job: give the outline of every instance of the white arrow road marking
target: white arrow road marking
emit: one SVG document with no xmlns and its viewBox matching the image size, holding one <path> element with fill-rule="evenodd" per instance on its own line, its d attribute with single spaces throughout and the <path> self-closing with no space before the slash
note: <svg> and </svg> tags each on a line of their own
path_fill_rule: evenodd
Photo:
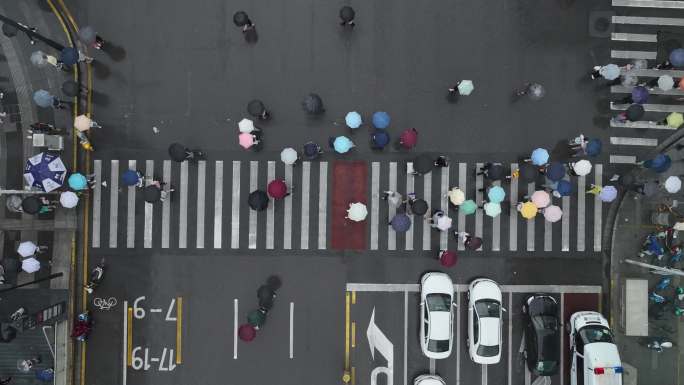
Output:
<svg viewBox="0 0 684 385">
<path fill-rule="evenodd" d="M 375 313 L 375 308 L 373 308 L 367 331 L 367 336 L 373 360 L 375 359 L 374 354 L 376 348 L 382 356 L 387 360 L 387 367 L 376 367 L 371 372 L 371 385 L 377 385 L 377 374 L 384 373 L 387 377 L 387 385 L 393 385 L 393 364 L 394 360 L 393 351 L 393 345 L 391 342 L 379 328 L 375 323 L 374 319 Z"/>
</svg>

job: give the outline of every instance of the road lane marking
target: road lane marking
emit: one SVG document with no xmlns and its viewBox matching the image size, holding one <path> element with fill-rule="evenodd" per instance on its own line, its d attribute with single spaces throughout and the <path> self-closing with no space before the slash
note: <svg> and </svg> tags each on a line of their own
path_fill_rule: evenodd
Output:
<svg viewBox="0 0 684 385">
<path fill-rule="evenodd" d="M 512 306 L 512 292 L 509 292 L 508 299 L 508 359 L 508 385 L 512 385 L 512 331 L 513 327 L 512 322 L 513 315 L 512 314 L 513 311 Z"/>
<path fill-rule="evenodd" d="M 127 235 L 126 244 L 127 248 L 133 248 L 135 241 L 135 202 L 136 186 L 128 186 L 127 191 Z M 136 160 L 129 160 L 128 165 L 129 169 L 136 170 Z M 118 174 L 117 177 L 118 180 Z"/>
<path fill-rule="evenodd" d="M 292 247 L 292 208 L 293 196 L 291 195 L 284 199 L 284 213 L 283 242 L 283 248 L 289 251 Z M 293 181 L 293 166 L 286 163 L 285 168 L 285 180 L 286 184 L 292 193 Z"/>
<path fill-rule="evenodd" d="M 422 216 L 418 216 L 414 215 L 412 219 L 412 225 L 409 229 L 405 234 L 405 250 L 409 251 L 413 249 L 413 245 L 414 233 L 417 223 L 422 220 Z M 415 193 L 415 178 L 413 174 L 407 174 L 406 179 L 406 194 Z M 412 162 L 408 162 L 407 168 L 412 169 Z"/>
<path fill-rule="evenodd" d="M 237 359 L 238 357 L 238 300 L 236 297 L 234 300 L 234 331 L 233 335 L 234 339 L 234 347 L 233 345 L 234 357 L 232 358 Z"/>
<path fill-rule="evenodd" d="M 458 187 L 461 190 L 466 194 L 467 180 L 467 164 L 462 162 L 459 165 L 458 176 L 459 180 Z M 458 232 L 466 231 L 466 216 L 460 209 L 458 212 Z M 463 250 L 466 248 L 462 242 L 457 242 L 457 250 Z"/>
<path fill-rule="evenodd" d="M 487 377 L 487 366 L 489 365 L 481 365 L 481 384 L 483 385 L 487 385 L 488 378 Z"/>
<path fill-rule="evenodd" d="M 274 231 L 274 220 L 275 204 L 275 200 L 271 200 L 268 205 L 266 215 L 267 219 L 266 230 L 266 249 L 274 249 L 274 240 L 275 236 Z M 275 161 L 267 161 L 267 184 L 271 181 L 275 180 Z"/>
<path fill-rule="evenodd" d="M 579 176 L 577 179 L 578 186 L 577 189 L 578 205 L 577 212 L 578 212 L 577 219 L 577 251 L 585 251 L 585 207 L 586 187 L 586 183 L 585 176 Z"/>
<path fill-rule="evenodd" d="M 593 248 L 595 252 L 600 252 L 601 248 L 602 234 L 601 235 L 602 227 L 602 202 L 597 193 L 597 195 L 594 198 L 594 215 Z M 602 185 L 602 164 L 594 164 L 595 180 L 595 185 Z"/>
<path fill-rule="evenodd" d="M 320 168 L 319 177 L 318 222 L 318 249 L 322 250 L 327 248 L 327 197 L 328 175 L 328 162 L 320 162 L 319 166 Z"/>
<path fill-rule="evenodd" d="M 256 249 L 257 243 L 257 211 L 250 208 L 249 213 L 249 223 L 248 246 L 249 249 Z M 258 189 L 258 171 L 259 161 L 250 161 L 250 194 Z M 269 204 L 273 204 L 270 201 Z"/>
<path fill-rule="evenodd" d="M 564 293 L 560 293 L 560 330 L 565 330 L 564 306 Z M 564 333 L 561 333 L 560 340 L 561 340 L 559 345 L 560 349 L 560 362 L 564 364 L 564 354 L 565 356 L 564 347 L 565 342 L 564 337 Z M 560 385 L 564 385 L 564 365 L 560 365 Z"/>
<path fill-rule="evenodd" d="M 535 224 L 536 216 L 526 220 L 527 224 L 527 251 L 535 251 Z M 532 195 L 535 191 L 535 184 L 534 182 L 528 183 L 528 187 L 527 192 L 528 197 L 527 200 L 531 200 Z M 517 217 L 517 212 L 516 215 Z"/>
<path fill-rule="evenodd" d="M 379 241 L 379 194 L 380 196 L 379 186 L 380 162 L 372 162 L 371 167 L 371 202 L 370 235 L 370 250 L 377 250 Z"/>
<path fill-rule="evenodd" d="M 509 226 L 509 251 L 517 251 L 517 236 L 518 214 L 517 210 L 518 196 L 518 178 L 511 178 L 510 183 L 510 203 Z M 518 163 L 511 163 L 511 171 L 518 169 Z"/>
<path fill-rule="evenodd" d="M 289 329 L 289 335 L 290 339 L 289 348 L 289 359 L 293 359 L 294 328 L 294 324 L 293 320 L 294 314 L 294 302 L 290 302 Z"/>
<path fill-rule="evenodd" d="M 170 238 L 170 203 L 171 199 L 166 199 L 162 204 L 162 223 L 161 246 L 163 248 L 169 248 Z M 171 160 L 163 160 L 163 181 L 168 184 L 166 186 L 171 186 Z"/>
<path fill-rule="evenodd" d="M 176 300 L 177 313 L 176 330 L 176 364 L 182 364 L 182 321 L 183 297 L 177 297 Z"/>
<path fill-rule="evenodd" d="M 133 315 L 133 311 L 132 307 L 128 307 L 127 312 L 127 328 L 126 332 L 127 336 L 126 338 L 127 342 L 127 347 L 126 351 L 127 357 L 127 365 L 130 366 L 132 365 L 132 357 L 133 343 L 132 339 L 133 339 L 132 329 Z"/>
<path fill-rule="evenodd" d="M 484 180 L 483 175 L 476 175 L 476 182 L 475 203 L 479 206 L 484 200 L 484 191 L 480 191 L 480 189 L 484 189 Z M 483 230 L 483 209 L 477 209 L 475 213 L 475 236 L 482 238 Z M 478 170 L 485 165 L 482 163 L 476 163 L 476 170 Z M 479 251 L 483 250 L 481 246 L 478 250 Z"/>
<path fill-rule="evenodd" d="M 429 359 L 429 371 L 431 375 L 434 375 L 436 372 L 436 363 L 435 359 L 431 359 L 433 358 Z"/>
<path fill-rule="evenodd" d="M 102 172 L 102 160 L 94 160 L 94 170 L 96 181 L 94 188 L 93 200 L 92 223 L 92 239 L 91 246 L 94 248 L 100 248 L 100 236 L 101 194 L 102 185 L 101 184 L 102 180 L 101 176 Z"/>
<path fill-rule="evenodd" d="M 408 317 L 408 292 L 404 290 L 404 338 L 403 361 L 403 374 L 404 382 L 403 380 L 404 385 L 407 385 L 407 339 Z"/>
<path fill-rule="evenodd" d="M 461 296 L 459 292 L 455 292 L 457 298 L 456 305 L 456 331 L 453 335 L 457 336 L 456 341 L 456 385 L 460 385 L 460 354 L 461 338 L 457 338 L 461 333 L 461 302 Z"/>
<path fill-rule="evenodd" d="M 450 167 L 443 167 L 441 170 L 441 188 L 439 197 L 441 210 L 448 216 L 448 201 L 449 179 L 449 175 Z M 440 231 L 440 250 L 447 250 L 448 246 L 448 240 L 449 231 Z"/>
<path fill-rule="evenodd" d="M 239 248 L 239 233 L 240 225 L 239 221 L 240 213 L 239 215 L 240 205 L 240 161 L 233 161 L 232 180 L 232 191 L 231 214 L 231 248 L 235 249 Z"/>
<path fill-rule="evenodd" d="M 197 174 L 197 204 L 196 227 L 196 248 L 200 249 L 204 247 L 205 221 L 205 204 L 206 198 L 205 194 L 206 184 L 206 161 L 203 160 L 198 161 Z"/>
<path fill-rule="evenodd" d="M 348 370 L 350 366 L 350 293 L 348 290 L 345 294 L 345 342 L 344 340 L 345 348 L 345 370 Z"/>
<path fill-rule="evenodd" d="M 424 186 L 424 198 L 426 201 L 430 210 L 434 211 L 431 198 L 432 194 L 432 173 L 428 173 L 423 176 Z M 431 233 L 432 227 L 424 221 L 423 226 L 423 250 L 431 250 Z"/>
<path fill-rule="evenodd" d="M 154 216 L 153 212 L 154 208 L 152 203 L 144 202 L 144 235 L 143 248 L 151 248 L 152 246 L 153 220 Z M 146 160 L 146 165 L 145 174 L 152 176 L 154 175 L 154 160 Z"/>
<path fill-rule="evenodd" d="M 397 192 L 397 162 L 389 162 L 389 183 L 388 190 L 393 192 Z M 388 234 L 387 245 L 387 250 L 396 250 L 396 231 L 390 226 L 386 226 Z M 387 223 L 390 223 L 396 213 L 396 207 L 390 203 L 388 198 L 388 216 L 386 220 Z"/>
<path fill-rule="evenodd" d="M 187 248 L 187 215 L 188 193 L 189 188 L 188 181 L 188 161 L 185 161 L 180 164 L 180 196 L 179 219 L 179 233 L 178 240 L 179 248 Z"/>
<path fill-rule="evenodd" d="M 311 162 L 302 162 L 302 185 L 301 230 L 300 249 L 309 249 L 309 224 L 310 218 L 309 211 L 310 202 L 309 204 L 310 192 L 310 172 Z"/>
<path fill-rule="evenodd" d="M 355 348 L 356 346 L 356 323 L 357 322 L 353 321 L 351 323 L 351 348 Z"/>
<path fill-rule="evenodd" d="M 123 368 L 122 375 L 122 384 L 126 385 L 127 381 L 128 354 L 128 308 L 128 302 L 124 300 L 123 305 L 123 329 L 124 333 L 122 333 L 122 338 L 123 342 L 122 353 Z"/>
<path fill-rule="evenodd" d="M 213 247 L 216 249 L 220 249 L 222 245 L 222 238 L 223 194 L 223 181 L 224 177 L 223 170 L 223 161 L 215 161 L 215 175 L 214 208 L 214 226 Z"/>
</svg>

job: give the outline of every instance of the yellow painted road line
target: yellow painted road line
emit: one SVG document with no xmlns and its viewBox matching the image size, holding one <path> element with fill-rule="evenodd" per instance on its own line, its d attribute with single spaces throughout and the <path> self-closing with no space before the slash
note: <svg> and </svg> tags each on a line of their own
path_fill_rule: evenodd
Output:
<svg viewBox="0 0 684 385">
<path fill-rule="evenodd" d="M 352 291 L 352 304 L 356 304 L 356 291 Z"/>
<path fill-rule="evenodd" d="M 128 330 L 126 330 L 127 336 L 127 365 L 130 366 L 132 365 L 132 352 L 133 348 L 132 337 L 132 333 L 133 311 L 132 307 L 128 307 Z"/>
<path fill-rule="evenodd" d="M 351 327 L 351 348 L 355 348 L 356 346 L 356 340 L 355 336 L 356 332 L 356 323 L 353 321 L 352 320 Z"/>
<path fill-rule="evenodd" d="M 182 364 L 182 352 L 181 354 L 182 346 L 182 313 L 183 297 L 177 297 L 176 303 L 177 309 L 177 313 L 176 336 L 176 364 Z"/>
<path fill-rule="evenodd" d="M 345 298 L 345 371 L 350 367 L 350 309 L 350 293 L 346 291 Z"/>
<path fill-rule="evenodd" d="M 351 385 L 355 385 L 355 367 L 351 367 Z"/>
</svg>

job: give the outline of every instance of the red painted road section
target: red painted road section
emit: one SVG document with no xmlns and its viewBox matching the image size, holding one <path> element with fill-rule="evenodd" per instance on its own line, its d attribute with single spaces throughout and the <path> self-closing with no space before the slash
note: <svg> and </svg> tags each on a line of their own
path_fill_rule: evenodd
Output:
<svg viewBox="0 0 684 385">
<path fill-rule="evenodd" d="M 368 175 L 367 163 L 363 161 L 335 161 L 333 165 L 332 182 L 332 199 L 331 248 L 339 250 L 362 250 L 367 248 L 367 221 L 355 222 L 345 219 L 347 209 L 351 202 L 360 202 L 367 205 Z"/>
<path fill-rule="evenodd" d="M 569 325 L 569 320 L 572 314 L 579 311 L 599 311 L 599 306 L 600 294 L 594 293 L 564 293 L 564 304 L 563 308 L 564 320 L 565 325 Z M 568 334 L 567 330 L 563 330 L 561 339 L 562 349 L 565 349 L 564 366 L 564 370 L 565 384 L 570 384 L 570 370 L 571 358 L 568 343 Z"/>
</svg>

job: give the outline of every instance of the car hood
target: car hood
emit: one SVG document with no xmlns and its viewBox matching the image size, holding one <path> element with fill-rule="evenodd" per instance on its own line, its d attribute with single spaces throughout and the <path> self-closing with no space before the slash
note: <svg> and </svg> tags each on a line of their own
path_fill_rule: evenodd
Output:
<svg viewBox="0 0 684 385">
<path fill-rule="evenodd" d="M 488 346 L 492 346 L 499 345 L 500 340 L 499 336 L 500 330 L 500 323 L 499 318 L 490 317 L 480 318 L 480 336 L 479 343 Z"/>
<path fill-rule="evenodd" d="M 421 282 L 421 290 L 423 297 L 428 294 L 433 293 L 441 293 L 448 294 L 453 297 L 453 293 L 454 291 L 452 282 L 449 276 L 443 273 L 431 272 L 424 276 Z"/>
<path fill-rule="evenodd" d="M 439 312 L 431 312 L 431 317 L 430 321 L 431 325 L 429 338 L 436 340 L 445 340 L 449 339 L 450 331 L 450 312 L 437 311 Z"/>
<path fill-rule="evenodd" d="M 501 302 L 502 298 L 501 291 L 497 284 L 495 282 L 488 280 L 482 280 L 474 284 L 470 293 L 471 299 L 474 302 L 481 299 L 494 299 Z"/>
</svg>

